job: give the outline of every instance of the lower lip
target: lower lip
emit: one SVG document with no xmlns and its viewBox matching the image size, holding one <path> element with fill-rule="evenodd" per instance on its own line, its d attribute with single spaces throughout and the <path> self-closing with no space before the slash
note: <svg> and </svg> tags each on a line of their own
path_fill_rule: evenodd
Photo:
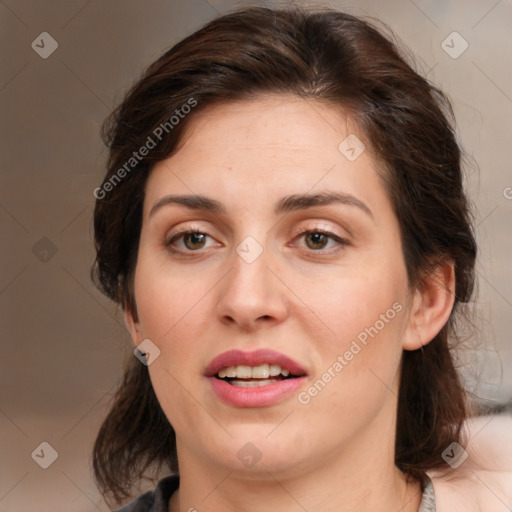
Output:
<svg viewBox="0 0 512 512">
<path fill-rule="evenodd" d="M 237 407 L 259 407 L 270 406 L 278 403 L 290 395 L 300 387 L 305 382 L 306 376 L 288 379 L 262 386 L 252 387 L 241 387 L 229 384 L 225 381 L 212 377 L 209 380 L 215 393 L 220 400 L 229 405 Z"/>
</svg>

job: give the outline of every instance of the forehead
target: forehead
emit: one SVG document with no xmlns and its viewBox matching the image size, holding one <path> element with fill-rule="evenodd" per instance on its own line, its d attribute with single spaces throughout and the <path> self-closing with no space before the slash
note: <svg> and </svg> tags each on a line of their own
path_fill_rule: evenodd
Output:
<svg viewBox="0 0 512 512">
<path fill-rule="evenodd" d="M 229 143 L 222 148 L 223 152 L 236 148 L 257 150 L 264 146 L 266 150 L 274 147 L 284 150 L 288 148 L 305 152 L 321 148 L 325 149 L 329 144 L 333 149 L 337 149 L 341 136 L 346 133 L 355 133 L 361 139 L 365 138 L 363 133 L 346 111 L 341 106 L 288 94 L 274 94 L 265 96 L 258 96 L 249 100 L 224 103 L 208 107 L 194 115 L 184 132 L 181 145 L 183 149 L 190 145 L 200 150 L 202 145 L 213 145 L 217 142 Z"/>
<path fill-rule="evenodd" d="M 291 95 L 273 95 L 212 106 L 194 114 L 187 125 L 177 151 L 169 158 L 156 164 L 147 183 L 146 194 L 150 204 L 165 192 L 211 195 L 211 191 L 231 200 L 239 199 L 251 204 L 274 195 L 284 195 L 292 193 L 304 193 L 319 188 L 337 189 L 357 196 L 377 182 L 376 162 L 364 134 L 344 109 L 339 106 Z M 351 145 L 360 153 L 355 159 L 346 151 Z"/>
</svg>

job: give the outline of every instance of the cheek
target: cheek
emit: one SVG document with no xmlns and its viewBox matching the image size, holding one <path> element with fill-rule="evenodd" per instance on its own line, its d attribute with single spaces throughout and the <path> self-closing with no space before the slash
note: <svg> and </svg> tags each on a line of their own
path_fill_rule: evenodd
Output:
<svg viewBox="0 0 512 512">
<path fill-rule="evenodd" d="M 321 287 L 304 289 L 303 294 L 308 297 L 307 304 L 318 316 L 328 333 L 326 340 L 328 345 L 335 344 L 337 349 L 342 348 L 358 337 L 363 343 L 366 337 L 370 336 L 369 332 L 375 335 L 382 332 L 400 331 L 405 317 L 405 302 L 407 295 L 405 280 L 393 277 L 390 273 L 381 275 L 359 272 L 350 276 L 344 275 L 337 279 L 333 277 L 327 280 L 330 285 Z"/>
<path fill-rule="evenodd" d="M 207 278 L 202 279 L 192 276 L 185 277 L 177 274 L 167 267 L 147 263 L 142 259 L 138 264 L 135 276 L 135 293 L 138 316 L 144 335 L 150 338 L 158 345 L 164 345 L 171 341 L 174 345 L 177 336 L 181 337 L 183 332 L 192 334 L 201 328 L 199 321 L 206 318 L 204 308 L 207 301 L 208 292 L 213 284 Z"/>
<path fill-rule="evenodd" d="M 315 401 L 317 410 L 330 414 L 336 411 L 344 415 L 348 409 L 358 417 L 366 418 L 380 408 L 395 385 L 402 352 L 402 340 L 407 322 L 406 303 L 408 295 L 405 278 L 399 273 L 368 273 L 332 281 L 328 290 L 310 295 L 312 306 L 329 330 L 323 329 L 322 333 L 329 332 L 328 336 L 317 335 L 313 348 L 318 351 L 317 372 L 311 385 L 301 397 L 302 403 Z"/>
<path fill-rule="evenodd" d="M 144 337 L 149 339 L 158 346 L 161 355 L 148 367 L 155 394 L 167 417 L 177 432 L 182 433 L 190 430 L 190 426 L 205 412 L 191 394 L 196 394 L 191 384 L 196 381 L 201 368 L 198 362 L 203 360 L 201 340 L 204 340 L 211 322 L 211 310 L 213 306 L 208 293 L 212 283 L 180 276 L 157 270 L 157 265 L 144 265 L 142 260 L 135 274 L 135 294 L 140 325 Z"/>
<path fill-rule="evenodd" d="M 356 297 L 352 296 L 356 304 L 351 303 L 340 312 L 337 317 L 333 314 L 332 324 L 338 333 L 334 342 L 324 345 L 318 370 L 309 384 L 297 397 L 309 421 L 329 436 L 340 436 L 340 424 L 344 425 L 343 430 L 348 435 L 371 423 L 395 397 L 398 392 L 399 369 L 402 351 L 401 342 L 404 330 L 405 308 L 401 302 L 395 301 L 393 296 L 384 294 L 363 302 L 356 301 Z"/>
</svg>

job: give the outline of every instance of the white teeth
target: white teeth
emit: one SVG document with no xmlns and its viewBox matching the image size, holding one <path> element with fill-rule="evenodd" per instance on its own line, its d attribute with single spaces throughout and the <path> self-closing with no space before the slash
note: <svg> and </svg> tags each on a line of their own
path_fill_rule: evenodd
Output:
<svg viewBox="0 0 512 512">
<path fill-rule="evenodd" d="M 233 378 L 237 376 L 237 373 L 235 368 L 233 367 L 232 367 L 225 369 L 226 376 L 225 374 L 225 376 L 229 378 Z"/>
<path fill-rule="evenodd" d="M 290 374 L 289 370 L 282 368 L 278 365 L 274 364 L 262 364 L 254 367 L 243 365 L 227 367 L 220 370 L 218 373 L 219 378 L 253 379 L 267 379 L 270 377 L 275 377 L 281 374 L 287 378 Z"/>
<path fill-rule="evenodd" d="M 262 365 L 256 366 L 252 368 L 252 378 L 256 378 L 267 379 L 270 375 L 269 366 L 268 364 L 264 364 Z"/>
<path fill-rule="evenodd" d="M 251 378 L 252 376 L 252 369 L 250 366 L 240 365 L 236 367 L 236 377 L 241 378 Z"/>
<path fill-rule="evenodd" d="M 280 366 L 275 364 L 271 364 L 269 368 L 269 372 L 270 376 L 276 376 L 280 374 L 281 372 L 281 368 Z"/>
</svg>

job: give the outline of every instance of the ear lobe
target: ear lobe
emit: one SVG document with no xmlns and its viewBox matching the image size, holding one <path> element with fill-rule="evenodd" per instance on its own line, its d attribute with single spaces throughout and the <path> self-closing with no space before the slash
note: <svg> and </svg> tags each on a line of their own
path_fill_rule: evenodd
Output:
<svg viewBox="0 0 512 512">
<path fill-rule="evenodd" d="M 143 338 L 142 333 L 140 328 L 140 324 L 137 317 L 137 314 L 128 307 L 123 310 L 123 314 L 125 326 L 129 333 L 135 346 L 137 346 L 142 342 Z"/>
<path fill-rule="evenodd" d="M 449 319 L 455 300 L 455 278 L 454 263 L 450 261 L 443 261 L 436 266 L 434 270 L 425 277 L 420 286 L 415 292 L 410 313 L 409 323 L 404 337 L 403 346 L 404 350 L 416 350 L 430 342 L 441 330 Z"/>
</svg>

